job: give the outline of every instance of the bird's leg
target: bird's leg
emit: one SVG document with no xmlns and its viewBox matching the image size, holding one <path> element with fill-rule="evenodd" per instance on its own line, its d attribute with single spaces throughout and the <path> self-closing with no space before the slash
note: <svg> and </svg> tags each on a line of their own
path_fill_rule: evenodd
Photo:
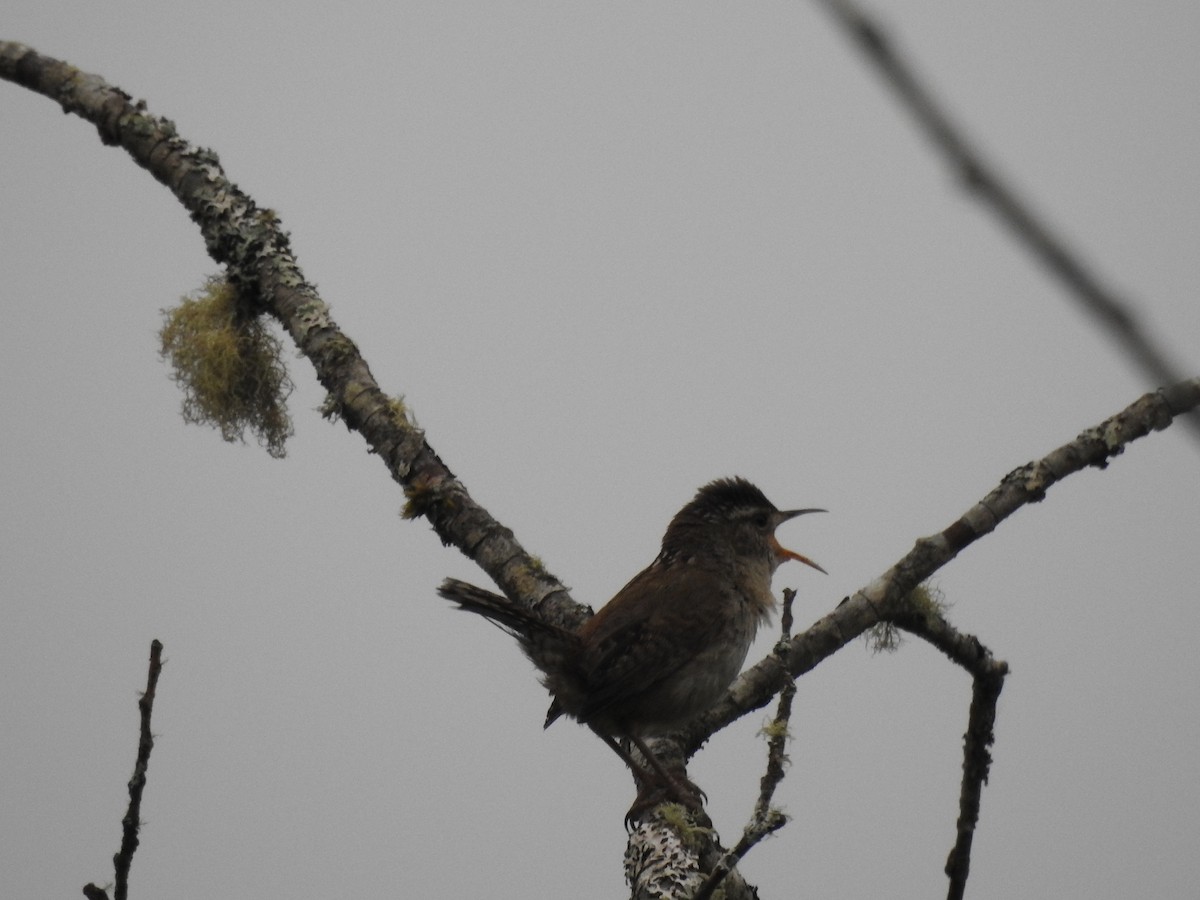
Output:
<svg viewBox="0 0 1200 900">
<path fill-rule="evenodd" d="M 639 783 L 638 797 L 626 817 L 627 825 L 644 810 L 656 804 L 668 796 L 690 809 L 702 810 L 701 798 L 706 798 L 705 793 L 685 777 L 681 779 L 667 769 L 641 738 L 631 736 L 630 739 L 654 771 L 648 771 L 612 736 L 596 731 L 605 743 L 617 753 L 630 769 Z"/>
<path fill-rule="evenodd" d="M 596 733 L 613 751 L 619 755 L 632 772 L 639 783 L 639 786 L 652 784 L 655 780 L 653 774 L 649 772 L 639 763 L 633 757 L 616 739 L 609 735 L 596 731 Z"/>
<path fill-rule="evenodd" d="M 670 790 L 676 800 L 685 806 L 697 810 L 702 809 L 702 801 L 707 799 L 706 794 L 684 775 L 678 775 L 669 771 L 640 737 L 631 735 L 630 739 L 655 771 Z"/>
</svg>

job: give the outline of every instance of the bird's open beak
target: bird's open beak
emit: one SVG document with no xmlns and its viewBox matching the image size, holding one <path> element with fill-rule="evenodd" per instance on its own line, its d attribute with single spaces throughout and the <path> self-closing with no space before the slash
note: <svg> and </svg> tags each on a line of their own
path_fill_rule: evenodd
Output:
<svg viewBox="0 0 1200 900">
<path fill-rule="evenodd" d="M 771 540 L 771 545 L 776 555 L 782 559 L 792 559 L 805 564 L 823 573 L 828 574 L 819 564 L 801 554 L 783 547 L 773 534 Z M 804 514 L 819 512 L 827 512 L 827 510 L 813 508 L 779 512 L 779 523 L 781 523 Z"/>
</svg>

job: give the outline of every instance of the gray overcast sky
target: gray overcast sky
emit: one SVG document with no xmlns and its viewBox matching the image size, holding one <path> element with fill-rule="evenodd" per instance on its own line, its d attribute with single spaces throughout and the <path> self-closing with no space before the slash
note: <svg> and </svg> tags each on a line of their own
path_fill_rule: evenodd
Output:
<svg viewBox="0 0 1200 900">
<path fill-rule="evenodd" d="M 2 34 L 101 75 L 218 152 L 232 180 L 283 218 L 301 263 L 386 390 L 405 395 L 434 446 L 473 492 L 589 604 L 600 605 L 654 555 L 667 519 L 707 479 L 738 472 L 758 482 L 779 506 L 825 506 L 833 513 L 785 526 L 780 536 L 832 574 L 785 566 L 776 584 L 799 588 L 798 618 L 810 622 L 881 572 L 920 536 L 943 528 L 1013 468 L 1133 402 L 1148 386 L 959 186 L 815 4 L 620 3 L 152 4 L 9 1 Z M 152 637 L 167 646 L 132 897 L 619 896 L 629 778 L 602 743 L 568 722 L 541 732 L 545 698 L 526 663 L 499 632 L 448 610 L 432 591 L 443 576 L 481 577 L 420 524 L 400 521 L 401 493 L 358 438 L 321 420 L 310 367 L 294 362 L 296 436 L 283 463 L 179 421 L 179 397 L 155 351 L 159 313 L 215 270 L 195 229 L 170 194 L 84 123 L 12 84 L 0 84 L 0 233 L 4 326 L 0 331 L 0 565 L 0 865 L 7 897 L 61 899 L 110 876 L 136 743 L 136 702 Z M 1078 474 L 955 561 L 938 578 L 956 621 L 1011 662 L 969 888 L 972 898 L 1191 896 L 1200 880 L 1199 459 L 1195 440 L 1178 427 L 1139 442 L 1105 471 Z M 1155 335 L 1191 375 L 1200 367 L 1199 6 L 1193 2 L 911 2 L 887 3 L 887 21 L 971 134 L 1101 274 L 1136 303 Z M 799 682 L 789 776 L 778 798 L 796 820 L 743 867 L 766 897 L 938 897 L 953 832 L 969 681 L 928 648 L 911 641 L 896 655 L 873 657 L 857 642 Z M 756 718 L 718 735 L 693 763 L 718 829 L 732 842 L 750 809 L 764 751 Z"/>
</svg>

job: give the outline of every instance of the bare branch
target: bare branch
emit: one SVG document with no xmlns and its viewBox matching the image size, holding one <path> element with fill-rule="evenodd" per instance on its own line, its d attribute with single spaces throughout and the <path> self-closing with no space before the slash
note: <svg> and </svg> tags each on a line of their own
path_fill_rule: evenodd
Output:
<svg viewBox="0 0 1200 900">
<path fill-rule="evenodd" d="M 130 805 L 123 821 L 123 835 L 120 851 L 114 856 L 115 876 L 114 900 L 126 900 L 128 889 L 128 877 L 133 855 L 139 843 L 140 815 L 140 805 L 145 785 L 149 759 L 154 743 L 151 728 L 151 720 L 158 678 L 162 667 L 161 657 L 163 646 L 156 638 L 151 645 L 150 660 L 146 690 L 139 700 L 140 722 L 140 738 L 134 772 L 129 782 Z"/>
<path fill-rule="evenodd" d="M 963 778 L 960 796 L 960 811 L 957 823 L 957 841 L 948 858 L 944 871 L 950 879 L 949 900 L 960 900 L 964 895 L 970 864 L 970 854 L 975 830 L 979 817 L 983 784 L 987 782 L 992 760 L 989 749 L 994 740 L 994 727 L 997 704 L 1008 667 L 1002 662 L 996 662 L 992 674 L 977 676 L 973 682 L 973 692 L 967 733 L 964 738 Z"/>
<path fill-rule="evenodd" d="M 1071 293 L 1084 309 L 1107 331 L 1156 386 L 1179 382 L 1184 376 L 1146 334 L 1130 306 L 1116 296 L 1032 210 L 985 160 L 919 79 L 912 66 L 901 57 L 884 28 L 853 0 L 820 0 L 826 8 L 876 68 L 951 166 L 956 168 L 963 183 L 1008 226 L 1017 238 Z M 1194 437 L 1200 438 L 1200 413 L 1189 413 L 1186 419 Z"/>
<path fill-rule="evenodd" d="M 156 638 L 151 644 L 149 667 L 146 690 L 139 699 L 140 731 L 138 750 L 133 774 L 128 784 L 130 799 L 128 809 L 122 821 L 123 831 L 121 845 L 114 857 L 115 880 L 114 900 L 127 900 L 128 890 L 128 878 L 133 856 L 139 846 L 140 806 L 145 785 L 149 759 L 154 743 L 151 728 L 151 721 L 157 683 L 162 667 L 161 657 L 163 646 Z M 87 900 L 107 900 L 107 892 L 90 882 L 82 890 Z"/>
</svg>

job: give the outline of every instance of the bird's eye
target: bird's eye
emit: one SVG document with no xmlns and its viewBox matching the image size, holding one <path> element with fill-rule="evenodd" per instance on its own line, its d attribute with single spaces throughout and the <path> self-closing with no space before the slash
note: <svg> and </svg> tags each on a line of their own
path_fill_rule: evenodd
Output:
<svg viewBox="0 0 1200 900">
<path fill-rule="evenodd" d="M 768 513 L 764 512 L 760 512 L 755 515 L 753 521 L 756 526 L 760 528 L 765 528 L 769 526 L 770 522 L 770 517 Z"/>
</svg>

